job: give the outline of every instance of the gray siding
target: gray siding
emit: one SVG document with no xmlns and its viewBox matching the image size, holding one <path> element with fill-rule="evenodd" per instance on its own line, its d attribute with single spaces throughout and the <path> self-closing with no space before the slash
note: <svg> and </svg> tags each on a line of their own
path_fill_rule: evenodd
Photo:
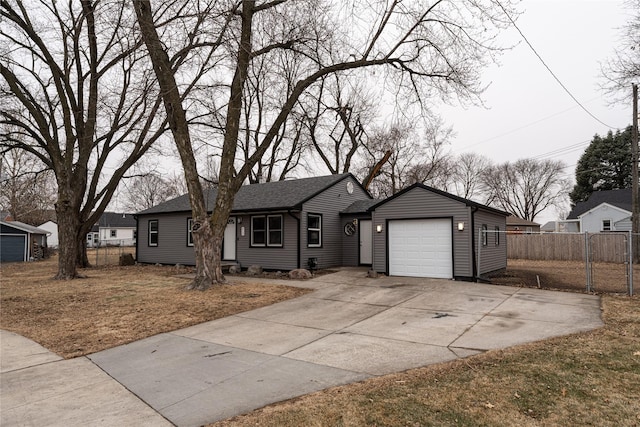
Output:
<svg viewBox="0 0 640 427">
<path fill-rule="evenodd" d="M 297 268 L 297 220 L 291 215 L 298 215 L 285 212 L 275 212 L 267 214 L 281 214 L 283 218 L 283 247 L 251 247 L 251 215 L 244 215 L 236 217 L 241 221 L 237 225 L 236 231 L 237 235 L 236 250 L 237 260 L 243 268 L 256 264 L 270 270 L 279 270 L 288 271 Z M 261 213 L 255 215 L 264 215 Z"/>
<path fill-rule="evenodd" d="M 342 266 L 360 266 L 360 257 L 359 230 L 357 230 L 353 235 L 349 236 L 342 232 Z M 370 220 L 371 218 L 367 216 L 363 216 L 362 214 L 355 214 L 353 215 L 346 215 L 341 217 L 341 230 L 344 230 L 344 226 L 355 219 L 360 220 Z"/>
<path fill-rule="evenodd" d="M 137 252 L 137 261 L 144 263 L 176 264 L 191 265 L 195 265 L 195 256 L 193 247 L 187 245 L 187 219 L 192 215 L 185 213 L 174 213 L 172 214 L 142 215 L 138 217 Z M 148 226 L 149 220 L 158 220 L 158 246 L 148 246 Z"/>
<path fill-rule="evenodd" d="M 305 203 L 301 215 L 301 264 L 305 267 L 309 257 L 318 257 L 318 268 L 326 268 L 344 265 L 343 256 L 343 235 L 345 238 L 343 231 L 344 223 L 339 213 L 358 200 L 370 198 L 353 177 L 349 177 L 335 184 Z M 316 248 L 307 247 L 307 213 L 322 214 L 322 247 Z M 346 189 L 346 185 L 349 180 L 353 183 L 354 191 L 350 195 Z M 354 256 L 352 249 L 348 255 L 349 259 Z M 357 252 L 355 253 L 356 263 L 348 265 L 357 265 Z M 358 238 L 356 233 L 355 237 L 356 243 Z"/>
<path fill-rule="evenodd" d="M 453 230 L 454 276 L 463 277 L 472 277 L 473 271 L 471 245 L 471 232 L 470 209 L 463 203 L 418 187 L 403 194 L 376 208 L 373 214 L 373 221 L 372 226 L 374 231 L 373 242 L 373 270 L 386 273 L 388 269 L 387 262 L 387 221 L 401 219 L 452 218 Z M 457 231 L 457 222 L 465 222 L 465 231 Z M 383 229 L 381 233 L 374 232 L 377 225 L 382 225 Z"/>
<path fill-rule="evenodd" d="M 506 218 L 503 216 L 484 211 L 477 211 L 475 214 L 475 234 L 477 241 L 479 238 L 479 231 L 485 223 L 488 231 L 486 247 L 482 245 L 482 240 L 476 242 L 476 249 L 480 255 L 480 263 L 478 270 L 480 275 L 501 269 L 507 268 L 507 247 L 506 236 L 504 233 L 506 226 Z M 499 227 L 500 232 L 496 235 L 495 231 L 495 226 Z"/>
</svg>

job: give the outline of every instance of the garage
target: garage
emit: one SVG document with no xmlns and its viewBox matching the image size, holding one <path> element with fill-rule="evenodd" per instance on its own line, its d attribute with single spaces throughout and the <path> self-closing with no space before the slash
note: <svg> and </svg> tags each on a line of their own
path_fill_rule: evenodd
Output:
<svg viewBox="0 0 640 427">
<path fill-rule="evenodd" d="M 461 280 L 476 280 L 485 274 L 505 269 L 507 262 L 505 239 L 491 241 L 491 245 L 476 237 L 484 230 L 495 232 L 504 231 L 508 213 L 417 183 L 368 208 L 372 215 L 373 233 L 373 270 L 386 275 L 438 278 Z"/>
<path fill-rule="evenodd" d="M 436 278 L 453 278 L 453 263 L 452 222 L 451 218 L 434 219 L 390 220 L 388 224 L 389 274 L 396 276 L 431 277 Z"/>
<path fill-rule="evenodd" d="M 26 235 L 0 235 L 0 262 L 22 262 L 26 260 Z"/>
</svg>

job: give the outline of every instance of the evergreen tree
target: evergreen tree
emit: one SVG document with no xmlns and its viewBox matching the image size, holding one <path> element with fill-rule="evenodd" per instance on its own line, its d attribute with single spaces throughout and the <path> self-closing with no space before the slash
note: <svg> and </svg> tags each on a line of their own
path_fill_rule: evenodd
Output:
<svg viewBox="0 0 640 427">
<path fill-rule="evenodd" d="M 576 183 L 573 190 L 570 194 L 571 201 L 574 206 L 577 202 L 586 201 L 593 191 L 630 188 L 632 180 L 631 173 L 632 169 L 631 150 L 631 125 L 622 132 L 618 131 L 614 134 L 611 130 L 604 138 L 596 134 L 578 162 L 576 169 Z"/>
</svg>

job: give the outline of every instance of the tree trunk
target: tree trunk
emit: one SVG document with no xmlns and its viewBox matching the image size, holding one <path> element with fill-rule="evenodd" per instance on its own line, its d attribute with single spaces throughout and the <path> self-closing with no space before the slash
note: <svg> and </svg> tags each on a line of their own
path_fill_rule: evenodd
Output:
<svg viewBox="0 0 640 427">
<path fill-rule="evenodd" d="M 59 251 L 58 264 L 58 272 L 54 278 L 60 280 L 68 280 L 78 277 L 77 268 L 78 255 L 79 251 L 78 246 L 78 232 L 80 228 L 80 224 L 78 217 L 70 203 L 59 196 L 59 200 L 55 205 L 58 222 Z"/>
</svg>

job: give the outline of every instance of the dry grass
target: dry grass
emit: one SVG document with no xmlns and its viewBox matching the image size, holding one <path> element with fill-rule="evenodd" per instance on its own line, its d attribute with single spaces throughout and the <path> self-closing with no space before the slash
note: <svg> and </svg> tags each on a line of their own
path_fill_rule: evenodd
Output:
<svg viewBox="0 0 640 427">
<path fill-rule="evenodd" d="M 266 407 L 248 414 L 217 423 L 211 426 L 363 426 L 559 426 L 582 425 L 613 426 L 640 426 L 640 299 L 605 295 L 603 299 L 605 327 L 596 331 L 548 340 L 498 351 L 492 351 L 466 359 L 385 376 L 354 384 L 330 389 Z"/>
<path fill-rule="evenodd" d="M 280 426 L 284 425 L 341 426 L 375 425 L 380 426 L 482 426 L 564 426 L 569 425 L 640 426 L 640 298 L 603 295 L 603 314 L 606 326 L 599 330 L 486 353 L 463 360 L 412 370 L 326 390 L 263 408 L 252 413 L 214 424 L 220 426 Z M 86 354 L 138 339 L 269 304 L 306 293 L 303 289 L 266 285 L 222 285 L 206 292 L 183 291 L 186 281 L 175 277 L 176 267 L 135 266 L 131 267 L 101 267 L 84 271 L 86 279 L 63 282 L 51 280 L 56 268 L 54 259 L 42 263 L 2 265 L 0 327 L 27 336 L 67 358 Z M 506 284 L 535 286 L 536 275 L 563 289 L 584 289 L 579 266 L 520 261 L 515 264 L 510 261 L 509 271 L 499 279 Z M 603 276 L 614 278 L 614 272 Z"/>
<path fill-rule="evenodd" d="M 35 341 L 66 358 L 73 358 L 161 333 L 174 330 L 271 304 L 304 294 L 309 291 L 298 288 L 260 284 L 240 284 L 217 286 L 205 292 L 184 291 L 187 280 L 175 276 L 178 272 L 175 267 L 135 266 L 122 267 L 114 266 L 97 267 L 81 271 L 87 278 L 68 281 L 57 281 L 50 279 L 55 275 L 57 259 L 53 258 L 42 262 L 23 264 L 3 264 L 0 271 L 2 278 L 0 286 L 0 328 L 18 333 Z"/>
</svg>

